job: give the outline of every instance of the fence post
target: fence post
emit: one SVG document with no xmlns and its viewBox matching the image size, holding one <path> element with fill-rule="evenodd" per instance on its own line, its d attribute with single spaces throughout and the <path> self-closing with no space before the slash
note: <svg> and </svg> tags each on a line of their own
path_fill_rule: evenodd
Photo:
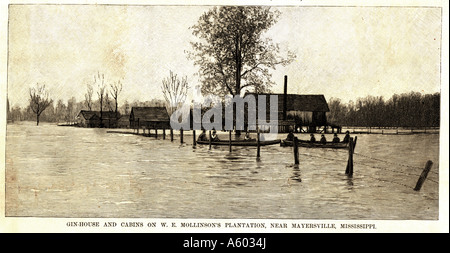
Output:
<svg viewBox="0 0 450 253">
<path fill-rule="evenodd" d="M 297 165 L 299 164 L 299 160 L 298 145 L 298 139 L 299 138 L 295 137 L 293 139 L 293 144 L 294 160 L 295 164 Z"/>
<path fill-rule="evenodd" d="M 350 176 L 354 175 L 353 174 L 353 154 L 354 148 L 353 141 L 353 137 L 351 137 L 349 141 L 349 154 L 348 161 L 345 173 L 346 174 Z"/>
<path fill-rule="evenodd" d="M 430 171 L 433 164 L 434 163 L 430 160 L 428 160 L 426 164 L 424 169 L 421 174 L 414 189 L 416 191 L 420 191 L 420 190 L 428 175 L 429 171 Z"/>
<path fill-rule="evenodd" d="M 158 130 L 159 129 L 155 128 L 155 139 L 157 139 L 158 135 Z"/>
<path fill-rule="evenodd" d="M 137 124 L 138 122 L 137 127 L 137 134 L 139 134 L 140 122 L 140 118 L 138 118 L 137 122 L 138 120 Z"/>
<path fill-rule="evenodd" d="M 182 145 L 183 141 L 183 130 L 181 127 L 180 132 L 180 142 Z"/>
<path fill-rule="evenodd" d="M 261 157 L 260 156 L 260 130 L 258 126 L 257 133 L 257 158 Z"/>
<path fill-rule="evenodd" d="M 165 128 L 163 128 L 163 139 L 164 141 L 166 137 Z"/>
<path fill-rule="evenodd" d="M 193 131 L 193 146 L 196 146 L 196 132 L 194 128 Z"/>
<path fill-rule="evenodd" d="M 170 132 L 170 137 L 172 143 L 174 139 L 173 136 L 173 130 L 171 127 Z"/>
<path fill-rule="evenodd" d="M 209 150 L 211 150 L 212 140 L 212 134 L 210 129 L 209 134 Z"/>
<path fill-rule="evenodd" d="M 229 152 L 232 152 L 232 132 L 230 129 L 229 134 Z"/>
</svg>

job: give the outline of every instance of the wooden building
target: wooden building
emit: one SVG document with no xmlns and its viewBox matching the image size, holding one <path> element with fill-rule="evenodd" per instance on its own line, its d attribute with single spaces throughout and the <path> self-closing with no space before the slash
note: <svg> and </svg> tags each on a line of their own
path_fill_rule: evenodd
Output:
<svg viewBox="0 0 450 253">
<path fill-rule="evenodd" d="M 276 95 L 278 100 L 278 132 L 288 132 L 292 130 L 296 132 L 312 132 L 312 133 L 320 131 L 326 132 L 328 126 L 326 114 L 330 111 L 324 95 L 312 95 L 290 94 L 287 93 L 287 76 L 285 76 L 284 83 L 284 93 L 258 93 L 260 94 L 253 93 L 249 93 L 246 95 L 254 95 L 257 103 L 258 100 L 257 95 L 266 95 L 266 111 L 267 115 L 265 119 L 270 120 L 270 95 Z"/>
<path fill-rule="evenodd" d="M 107 111 L 99 112 L 101 111 L 95 111 L 81 110 L 79 114 L 77 115 L 76 120 L 78 126 L 81 127 L 97 127 L 116 128 L 117 126 L 117 120 L 115 112 Z"/>
<path fill-rule="evenodd" d="M 148 129 L 170 129 L 170 118 L 166 108 L 164 107 L 132 107 L 129 119 L 130 124 L 130 128 L 141 129 L 139 128 Z"/>
<path fill-rule="evenodd" d="M 124 114 L 126 115 L 121 115 L 117 122 L 117 128 L 130 128 L 130 115 L 128 114 Z"/>
</svg>

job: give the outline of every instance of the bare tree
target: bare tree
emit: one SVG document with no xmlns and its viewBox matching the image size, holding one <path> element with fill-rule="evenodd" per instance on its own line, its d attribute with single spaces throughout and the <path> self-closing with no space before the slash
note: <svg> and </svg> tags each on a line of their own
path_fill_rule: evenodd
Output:
<svg viewBox="0 0 450 253">
<path fill-rule="evenodd" d="M 92 107 L 93 101 L 92 102 L 93 90 L 93 86 L 89 83 L 87 83 L 87 91 L 85 95 L 85 105 L 88 107 L 89 111 L 92 111 Z"/>
<path fill-rule="evenodd" d="M 36 114 L 37 125 L 39 125 L 39 118 L 42 113 L 49 105 L 53 103 L 53 100 L 49 98 L 49 94 L 45 87 L 45 85 L 41 85 L 37 84 L 35 88 L 30 88 L 29 92 L 30 94 L 30 107 L 32 111 Z"/>
<path fill-rule="evenodd" d="M 120 80 L 117 81 L 117 82 L 110 84 L 110 89 L 111 87 L 110 93 L 113 99 L 114 99 L 115 105 L 115 112 L 116 120 L 118 117 L 118 97 L 120 93 L 122 90 L 122 84 Z"/>
<path fill-rule="evenodd" d="M 104 74 L 100 74 L 98 71 L 97 75 L 94 75 L 94 84 L 97 85 L 98 89 L 97 88 L 97 93 L 100 105 L 100 126 L 103 126 L 103 106 L 105 93 L 106 89 L 106 85 L 105 81 Z"/>
<path fill-rule="evenodd" d="M 162 80 L 162 91 L 167 104 L 167 109 L 170 115 L 184 103 L 187 96 L 187 92 L 189 88 L 187 81 L 187 76 L 183 77 L 181 80 L 177 78 L 177 75 L 170 71 L 170 76 Z"/>
</svg>

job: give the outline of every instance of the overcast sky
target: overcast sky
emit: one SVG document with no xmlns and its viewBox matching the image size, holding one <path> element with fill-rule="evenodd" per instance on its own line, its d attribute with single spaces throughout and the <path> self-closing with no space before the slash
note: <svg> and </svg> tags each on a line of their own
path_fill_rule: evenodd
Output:
<svg viewBox="0 0 450 253">
<path fill-rule="evenodd" d="M 185 50 L 192 50 L 189 42 L 195 40 L 189 27 L 196 23 L 201 14 L 211 8 L 207 6 L 127 6 L 93 5 L 11 5 L 9 9 L 9 36 L 8 95 L 11 105 L 27 106 L 28 100 L 28 88 L 38 83 L 46 84 L 54 100 L 62 99 L 65 103 L 72 95 L 79 101 L 83 101 L 87 83 L 92 82 L 95 72 L 104 73 L 107 80 L 113 82 L 122 79 L 123 91 L 120 100 L 144 101 L 162 97 L 161 87 L 162 79 L 168 76 L 170 69 L 180 76 L 187 76 L 191 88 L 199 83 L 196 76 L 197 68 L 186 57 Z M 283 92 L 283 75 L 288 75 L 288 92 L 300 94 L 324 94 L 327 100 L 333 97 L 341 99 L 345 102 L 369 95 L 383 96 L 387 99 L 393 95 L 412 91 L 426 93 L 439 92 L 440 85 L 441 8 L 387 7 L 276 7 L 282 13 L 280 19 L 267 34 L 280 44 L 282 49 L 288 49 L 296 53 L 297 57 L 288 67 L 280 67 L 273 71 L 274 92 Z"/>
</svg>

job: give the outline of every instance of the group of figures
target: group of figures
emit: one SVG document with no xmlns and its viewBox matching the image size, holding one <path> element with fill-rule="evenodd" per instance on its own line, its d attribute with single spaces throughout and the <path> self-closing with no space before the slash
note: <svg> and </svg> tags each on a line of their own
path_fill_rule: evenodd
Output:
<svg viewBox="0 0 450 253">
<path fill-rule="evenodd" d="M 350 140 L 350 135 L 349 131 L 346 131 L 345 134 L 344 138 L 342 141 L 342 143 L 348 143 Z M 338 135 L 335 133 L 332 140 L 332 143 L 340 143 L 341 141 Z M 294 135 L 292 131 L 290 131 L 285 140 L 288 141 L 293 141 L 294 137 Z M 319 143 L 326 144 L 327 142 L 327 140 L 324 134 L 322 134 Z M 317 141 L 313 133 L 311 133 L 309 142 L 314 143 L 318 142 Z"/>
</svg>

